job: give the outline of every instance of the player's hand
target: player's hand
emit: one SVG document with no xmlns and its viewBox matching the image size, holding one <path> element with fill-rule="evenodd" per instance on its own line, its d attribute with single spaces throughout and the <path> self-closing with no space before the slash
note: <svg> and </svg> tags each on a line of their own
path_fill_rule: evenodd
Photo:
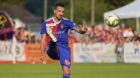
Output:
<svg viewBox="0 0 140 78">
<path fill-rule="evenodd" d="M 46 59 L 46 58 L 45 54 L 41 54 L 40 59 L 40 60 L 45 61 Z"/>
</svg>

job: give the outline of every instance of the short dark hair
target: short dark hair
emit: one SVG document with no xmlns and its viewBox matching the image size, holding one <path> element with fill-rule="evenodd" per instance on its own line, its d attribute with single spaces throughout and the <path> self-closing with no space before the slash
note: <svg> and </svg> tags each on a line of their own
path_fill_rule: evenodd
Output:
<svg viewBox="0 0 140 78">
<path fill-rule="evenodd" d="M 58 6 L 59 6 L 64 8 L 64 4 L 60 3 L 56 3 L 54 7 L 55 10 Z"/>
</svg>

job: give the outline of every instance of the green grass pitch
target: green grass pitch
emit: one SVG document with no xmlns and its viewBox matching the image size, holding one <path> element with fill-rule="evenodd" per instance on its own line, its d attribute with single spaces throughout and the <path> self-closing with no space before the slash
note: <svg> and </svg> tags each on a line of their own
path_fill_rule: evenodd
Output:
<svg viewBox="0 0 140 78">
<path fill-rule="evenodd" d="M 140 64 L 126 64 L 122 63 L 118 64 L 104 63 L 99 64 L 91 63 L 73 63 L 72 66 L 71 73 L 71 77 L 69 78 L 140 78 Z M 20 63 L 22 64 L 0 64 L 0 78 L 62 78 L 62 71 L 61 67 L 59 63 L 55 63 L 39 64 L 40 63 L 34 64 L 26 64 Z"/>
</svg>

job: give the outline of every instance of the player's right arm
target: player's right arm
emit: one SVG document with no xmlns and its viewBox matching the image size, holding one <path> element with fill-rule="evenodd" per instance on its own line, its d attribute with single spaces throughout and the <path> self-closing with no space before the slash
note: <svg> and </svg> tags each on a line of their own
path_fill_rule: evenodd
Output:
<svg viewBox="0 0 140 78">
<path fill-rule="evenodd" d="M 40 60 L 45 61 L 46 59 L 46 55 L 45 51 L 46 53 L 46 48 L 47 44 L 46 39 L 47 32 L 46 31 L 46 22 L 43 22 L 43 23 L 41 27 L 41 33 L 40 31 L 41 35 L 41 47 L 40 45 L 41 53 Z"/>
<path fill-rule="evenodd" d="M 46 44 L 47 46 L 46 39 L 46 34 L 41 34 L 41 55 L 40 59 L 43 61 L 47 60 L 46 59 L 46 54 L 45 56 L 46 52 Z"/>
</svg>

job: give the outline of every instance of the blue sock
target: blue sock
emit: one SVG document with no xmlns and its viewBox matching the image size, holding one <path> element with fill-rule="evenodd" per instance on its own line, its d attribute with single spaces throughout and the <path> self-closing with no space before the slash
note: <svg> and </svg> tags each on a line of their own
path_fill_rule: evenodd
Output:
<svg viewBox="0 0 140 78">
<path fill-rule="evenodd" d="M 63 74 L 63 78 L 70 78 L 70 74 Z"/>
</svg>

